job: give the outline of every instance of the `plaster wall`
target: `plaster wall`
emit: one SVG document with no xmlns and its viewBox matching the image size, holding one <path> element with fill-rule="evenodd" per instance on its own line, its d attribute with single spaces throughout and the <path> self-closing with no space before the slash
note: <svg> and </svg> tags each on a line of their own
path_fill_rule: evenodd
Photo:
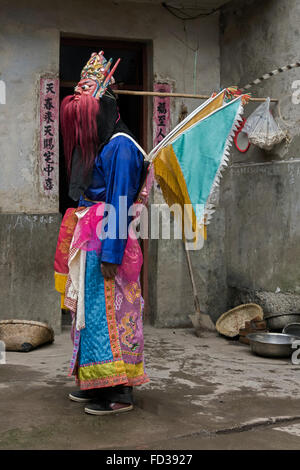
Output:
<svg viewBox="0 0 300 470">
<path fill-rule="evenodd" d="M 214 15 L 205 19 L 184 22 L 174 17 L 160 5 L 139 4 L 89 0 L 85 2 L 81 0 L 54 1 L 42 4 L 36 0 L 22 1 L 1 1 L 0 56 L 0 79 L 6 83 L 6 104 L 0 107 L 0 151 L 2 166 L 0 180 L 1 212 L 58 212 L 58 197 L 54 197 L 50 200 L 39 192 L 38 151 L 38 99 L 38 82 L 41 74 L 49 72 L 59 75 L 59 47 L 60 35 L 80 36 L 145 41 L 153 43 L 153 65 L 149 79 L 150 90 L 154 79 L 170 80 L 174 87 L 174 91 L 191 92 L 208 92 L 219 86 L 218 16 Z M 172 103 L 172 127 L 177 123 L 182 103 L 180 99 Z M 192 109 L 199 103 L 194 100 L 185 101 L 188 109 Z M 149 151 L 151 147 L 151 136 L 149 136 Z M 197 51 L 197 60 L 195 69 L 195 55 Z"/>
<path fill-rule="evenodd" d="M 225 212 L 225 225 L 218 228 L 224 231 L 228 286 L 235 294 L 231 300 L 235 304 L 241 301 L 241 293 L 249 289 L 252 293 L 247 296 L 248 301 L 257 297 L 257 292 L 267 292 L 269 301 L 264 307 L 270 311 L 279 311 L 287 308 L 286 302 L 281 302 L 281 294 L 300 295 L 300 274 L 299 270 L 300 242 L 299 194 L 300 172 L 299 146 L 300 142 L 300 105 L 292 102 L 293 84 L 300 76 L 299 68 L 275 76 L 250 89 L 254 96 L 279 98 L 279 104 L 273 104 L 271 109 L 279 124 L 287 133 L 288 139 L 268 153 L 252 145 L 246 155 L 233 150 L 231 154 L 231 167 L 226 173 L 223 181 L 220 202 L 220 206 Z M 276 68 L 297 61 L 299 57 L 300 38 L 299 34 L 300 2 L 295 0 L 267 0 L 263 2 L 246 0 L 232 3 L 225 7 L 220 21 L 221 33 L 220 39 L 221 49 L 221 83 L 225 86 L 236 84 L 242 86 Z M 245 111 L 245 118 L 256 108 L 257 104 L 249 104 Z M 296 306 L 293 296 L 293 310 L 300 311 L 300 300 Z"/>
<path fill-rule="evenodd" d="M 11 318 L 48 319 L 58 330 L 60 322 L 59 298 L 53 287 L 53 259 L 60 219 L 58 208 L 58 194 L 50 198 L 40 193 L 39 174 L 39 95 L 38 88 L 40 76 L 49 73 L 59 76 L 59 52 L 60 36 L 118 39 L 144 41 L 149 44 L 149 90 L 154 80 L 162 80 L 173 84 L 173 92 L 194 93 L 208 93 L 219 88 L 220 72 L 218 14 L 190 21 L 182 21 L 170 14 L 159 4 L 86 0 L 72 0 L 45 2 L 34 0 L 0 0 L 0 80 L 6 84 L 6 104 L 0 104 L 0 147 L 1 169 L 0 176 L 1 250 L 4 254 L 1 266 L 1 275 L 9 289 L 9 296 L 15 296 L 7 303 L 7 292 L 1 294 L 1 318 Z M 151 268 L 149 290 L 152 309 L 151 318 L 154 323 L 169 326 L 185 324 L 189 315 L 193 310 L 193 302 L 188 275 L 181 242 L 168 242 L 163 240 L 151 243 L 149 255 Z M 20 215 L 39 217 L 44 214 L 57 215 L 52 223 L 45 227 L 37 222 L 32 230 L 31 221 L 22 225 L 14 235 L 9 238 L 7 224 L 14 226 Z M 200 101 L 177 99 L 171 102 L 172 127 L 176 125 L 184 108 L 189 112 L 198 105 Z M 43 304 L 47 303 L 47 312 L 41 316 L 41 308 L 38 302 L 28 301 L 28 295 L 34 288 Z M 151 120 L 151 102 L 149 97 L 149 135 L 148 150 L 152 149 Z M 31 270 L 25 270 L 30 256 Z M 202 284 L 205 293 L 206 284 Z M 174 287 L 177 294 L 174 298 Z M 159 192 L 155 197 L 160 198 Z"/>
</svg>

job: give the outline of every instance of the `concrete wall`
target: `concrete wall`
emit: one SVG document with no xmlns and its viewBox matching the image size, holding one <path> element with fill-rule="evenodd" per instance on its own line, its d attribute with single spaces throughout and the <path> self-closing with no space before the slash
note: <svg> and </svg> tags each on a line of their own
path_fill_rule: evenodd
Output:
<svg viewBox="0 0 300 470">
<path fill-rule="evenodd" d="M 85 2 L 78 0 L 44 2 L 42 6 L 38 0 L 23 1 L 14 0 L 9 2 L 1 1 L 0 60 L 0 79 L 6 82 L 7 105 L 1 105 L 0 121 L 1 129 L 0 151 L 2 163 L 0 181 L 0 210 L 4 212 L 54 212 L 58 210 L 58 199 L 54 198 L 50 201 L 39 193 L 37 160 L 38 144 L 38 83 L 40 75 L 49 72 L 59 74 L 59 48 L 60 34 L 121 39 L 153 41 L 153 79 L 169 79 L 174 85 L 174 91 L 193 92 L 194 88 L 193 72 L 194 68 L 195 51 L 199 48 L 195 92 L 206 91 L 219 86 L 218 17 L 213 16 L 206 20 L 199 20 L 184 23 L 173 16 L 159 5 L 113 2 L 89 0 Z M 181 101 L 177 99 L 173 106 L 172 125 L 177 124 Z M 198 103 L 190 100 L 186 101 L 189 111 Z M 148 84 L 152 86 L 152 76 Z"/>
<path fill-rule="evenodd" d="M 194 306 L 192 286 L 187 266 L 187 260 L 182 240 L 150 240 L 150 251 L 152 255 L 149 268 L 150 284 L 154 288 L 150 293 L 150 309 L 152 324 L 161 327 L 177 327 L 192 326 L 188 315 L 194 313 Z M 210 315 L 214 321 L 226 310 L 228 294 L 227 285 L 227 271 L 225 261 L 225 246 L 224 231 L 218 228 L 225 226 L 224 209 L 219 208 L 208 228 L 208 236 L 202 250 L 190 251 L 190 255 L 201 311 Z M 160 194 L 156 192 L 154 200 L 156 204 L 164 202 Z"/>
<path fill-rule="evenodd" d="M 116 39 L 143 40 L 152 42 L 151 73 L 149 77 L 149 88 L 154 78 L 171 81 L 175 91 L 207 93 L 219 88 L 220 69 L 219 64 L 218 15 L 185 22 L 174 17 L 159 4 L 101 1 L 97 0 L 72 0 L 45 2 L 34 0 L 2 0 L 0 7 L 1 22 L 0 35 L 0 79 L 6 83 L 6 104 L 0 104 L 0 154 L 1 160 L 0 189 L 1 251 L 4 257 L 1 266 L 2 274 L 11 295 L 16 294 L 14 301 L 7 303 L 7 292 L 1 292 L 1 303 L 0 318 L 21 317 L 23 307 L 28 319 L 48 319 L 59 330 L 60 315 L 58 294 L 53 291 L 52 261 L 59 227 L 58 195 L 48 198 L 39 192 L 38 142 L 39 124 L 38 108 L 39 100 L 38 86 L 40 75 L 47 73 L 59 74 L 59 43 L 61 34 L 73 36 L 98 37 Z M 157 245 L 157 262 L 153 267 L 149 289 L 150 294 L 156 291 L 155 308 L 152 312 L 152 319 L 156 319 L 161 311 L 166 324 L 173 325 L 177 317 L 185 321 L 193 306 L 181 244 L 162 242 Z M 7 224 L 14 226 L 20 214 L 30 214 L 38 217 L 37 227 L 32 231 L 30 223 L 23 225 L 11 239 L 14 249 L 8 249 Z M 172 103 L 172 126 L 177 124 L 183 103 L 190 112 L 199 102 L 178 99 Z M 43 304 L 47 304 L 52 311 L 41 317 L 41 309 L 37 302 L 29 302 L 28 297 L 34 286 Z M 186 292 L 188 296 L 186 301 L 174 302 L 174 284 L 169 271 L 170 261 L 173 272 L 177 273 L 176 284 L 179 296 Z M 49 236 L 45 237 L 44 228 L 39 217 L 45 214 L 57 214 L 52 224 L 48 226 Z M 12 268 L 18 263 L 25 265 L 29 256 L 32 268 L 27 272 L 21 268 L 16 271 Z M 196 73 L 194 74 L 195 55 L 197 55 Z M 150 258 L 155 257 L 155 251 L 150 250 Z M 152 138 L 149 132 L 149 151 Z M 46 262 L 40 263 L 43 256 Z"/>
<path fill-rule="evenodd" d="M 24 319 L 48 322 L 54 328 L 55 332 L 60 332 L 61 324 L 61 318 L 59 304 L 59 293 L 53 295 L 53 261 L 57 237 L 57 229 L 61 219 L 60 214 L 0 214 L 0 244 L 1 248 L 0 263 L 1 306 L 0 319 Z"/>
<path fill-rule="evenodd" d="M 40 76 L 46 73 L 59 74 L 59 47 L 60 35 L 78 36 L 146 41 L 152 44 L 150 60 L 149 88 L 154 80 L 166 80 L 172 83 L 175 91 L 209 93 L 221 86 L 242 85 L 270 70 L 298 59 L 300 3 L 295 0 L 237 1 L 225 6 L 219 22 L 218 14 L 185 22 L 174 17 L 158 4 L 86 0 L 73 0 L 46 2 L 13 0 L 1 2 L 0 57 L 0 79 L 6 83 L 6 104 L 0 104 L 0 146 L 1 168 L 0 176 L 1 272 L 2 285 L 0 318 L 26 318 L 48 320 L 59 332 L 60 324 L 59 297 L 53 290 L 52 263 L 60 220 L 58 209 L 58 195 L 49 198 L 40 193 L 38 158 L 39 104 L 38 84 Z M 208 229 L 208 239 L 203 249 L 191 254 L 202 311 L 209 313 L 214 320 L 229 307 L 241 301 L 260 299 L 266 310 L 300 309 L 299 252 L 299 162 L 300 124 L 299 106 L 291 104 L 292 82 L 299 77 L 299 69 L 278 76 L 252 89 L 255 96 L 279 97 L 281 114 L 289 121 L 284 127 L 288 130 L 290 140 L 267 153 L 252 146 L 245 155 L 233 149 L 231 156 L 231 167 L 226 171 L 222 182 L 219 207 Z M 149 285 L 150 319 L 157 326 L 180 326 L 190 324 L 188 314 L 193 312 L 193 298 L 182 241 L 152 240 L 149 245 Z M 172 102 L 172 127 L 177 124 L 183 105 L 190 111 L 198 105 L 198 101 L 177 99 Z M 155 191 L 154 202 L 162 202 L 160 191 Z M 246 116 L 256 108 L 252 103 L 246 110 Z M 43 309 L 34 296 L 35 291 L 43 303 Z M 42 222 L 45 215 L 51 218 L 51 224 Z M 152 138 L 149 125 L 149 151 Z M 197 60 L 196 75 L 194 71 L 195 56 Z M 279 106 L 273 106 L 276 116 Z"/>
<path fill-rule="evenodd" d="M 282 128 L 288 131 L 289 141 L 276 146 L 271 152 L 264 152 L 253 145 L 245 155 L 234 150 L 231 155 L 231 168 L 226 172 L 222 186 L 220 206 L 225 212 L 225 224 L 218 227 L 224 232 L 228 288 L 232 295 L 228 297 L 228 305 L 244 301 L 255 300 L 261 302 L 265 309 L 271 311 L 284 311 L 289 309 L 290 302 L 294 311 L 300 310 L 300 270 L 299 266 L 300 246 L 300 205 L 299 201 L 300 165 L 299 147 L 300 143 L 300 105 L 293 104 L 291 98 L 293 81 L 300 78 L 299 68 L 280 74 L 251 89 L 254 96 L 279 98 L 280 102 L 272 107 L 275 118 L 280 113 L 287 123 L 277 120 Z M 243 1 L 233 2 L 224 8 L 220 23 L 221 31 L 220 43 L 221 47 L 221 84 L 226 87 L 235 84 L 242 86 L 276 68 L 298 60 L 300 43 L 299 33 L 300 3 L 295 0 L 267 0 L 263 2 L 257 1 Z M 258 106 L 250 103 L 245 110 L 246 117 Z"/>
</svg>

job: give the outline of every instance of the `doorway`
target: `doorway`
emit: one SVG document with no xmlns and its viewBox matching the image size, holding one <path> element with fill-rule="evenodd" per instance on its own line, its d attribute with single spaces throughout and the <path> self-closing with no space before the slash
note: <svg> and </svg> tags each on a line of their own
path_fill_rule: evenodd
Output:
<svg viewBox="0 0 300 470">
<path fill-rule="evenodd" d="M 106 59 L 112 58 L 114 63 L 120 56 L 121 60 L 114 74 L 115 81 L 118 89 L 135 90 L 148 90 L 147 54 L 148 46 L 147 42 L 141 42 L 79 38 L 61 37 L 60 48 L 60 103 L 65 96 L 74 94 L 74 88 L 80 79 L 81 71 L 93 52 L 103 50 Z M 148 115 L 147 104 L 147 99 L 140 96 L 124 95 L 119 95 L 118 104 L 123 121 L 135 136 L 136 140 L 143 148 L 147 149 L 147 119 Z M 77 203 L 68 197 L 68 188 L 67 175 L 64 160 L 62 139 L 60 134 L 59 181 L 59 210 L 63 216 L 68 207 L 77 207 Z M 145 302 L 145 319 L 147 315 L 148 295 L 148 248 L 147 239 L 142 242 L 142 249 L 144 257 L 144 263 L 141 275 L 142 294 Z"/>
<path fill-rule="evenodd" d="M 74 87 L 79 81 L 81 71 L 93 52 L 103 50 L 107 60 L 111 57 L 114 63 L 120 57 L 121 61 L 115 72 L 114 76 L 116 83 L 118 89 L 137 90 L 146 90 L 148 86 L 147 79 L 147 43 L 143 42 L 121 41 L 112 41 L 97 39 L 91 39 L 62 37 L 60 45 L 60 102 L 66 96 L 74 93 Z M 143 97 L 128 95 L 120 95 L 118 98 L 118 105 L 123 120 L 130 130 L 135 136 L 138 143 L 144 148 L 146 148 L 147 138 L 147 102 Z M 59 210 L 63 216 L 68 207 L 76 207 L 77 204 L 68 197 L 67 178 L 64 161 L 62 141 L 60 143 L 60 166 L 59 170 L 60 174 L 59 189 Z"/>
</svg>

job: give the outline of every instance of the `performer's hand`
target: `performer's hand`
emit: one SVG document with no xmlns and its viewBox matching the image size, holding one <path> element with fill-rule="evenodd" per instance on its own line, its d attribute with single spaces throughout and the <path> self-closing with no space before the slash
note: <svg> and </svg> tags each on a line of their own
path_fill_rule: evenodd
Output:
<svg viewBox="0 0 300 470">
<path fill-rule="evenodd" d="M 101 271 L 103 276 L 106 280 L 111 279 L 112 279 L 116 276 L 117 270 L 119 265 L 111 263 L 106 262 L 102 262 L 101 265 Z"/>
</svg>

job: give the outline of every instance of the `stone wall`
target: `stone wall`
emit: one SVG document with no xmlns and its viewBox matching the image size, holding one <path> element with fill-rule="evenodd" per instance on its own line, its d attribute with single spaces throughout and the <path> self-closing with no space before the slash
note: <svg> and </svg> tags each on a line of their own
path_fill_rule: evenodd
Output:
<svg viewBox="0 0 300 470">
<path fill-rule="evenodd" d="M 222 186 L 220 206 L 225 212 L 225 225 L 218 228 L 224 231 L 228 287 L 232 295 L 227 298 L 229 306 L 244 301 L 263 299 L 261 302 L 266 310 L 280 312 L 289 309 L 287 300 L 290 295 L 292 311 L 300 311 L 300 272 L 299 264 L 300 248 L 300 157 L 299 153 L 300 137 L 300 105 L 292 103 L 293 84 L 294 80 L 299 80 L 299 68 L 278 75 L 254 87 L 250 91 L 257 97 L 270 97 L 279 99 L 279 104 L 272 104 L 272 110 L 280 125 L 288 134 L 288 140 L 277 146 L 269 153 L 252 146 L 246 154 L 239 153 L 236 149 L 232 151 L 230 169 L 226 171 Z M 293 0 L 267 0 L 263 2 L 257 1 L 244 1 L 232 2 L 224 9 L 220 19 L 221 35 L 221 85 L 228 86 L 235 84 L 242 86 L 276 68 L 298 60 L 300 43 L 299 32 L 300 2 Z M 244 112 L 246 117 L 256 108 L 257 104 L 249 104 Z"/>
<path fill-rule="evenodd" d="M 0 319 L 23 319 L 47 322 L 54 328 L 55 332 L 60 332 L 61 323 L 60 306 L 60 296 L 54 290 L 53 263 L 59 224 L 61 219 L 60 214 L 0 214 L 0 245 L 1 249 L 0 262 L 1 307 L 0 314 Z"/>
<path fill-rule="evenodd" d="M 1 290 L 0 319 L 11 318 L 46 319 L 59 330 L 60 321 L 59 296 L 53 289 L 53 258 L 60 219 L 58 208 L 58 193 L 50 198 L 40 192 L 39 171 L 39 94 L 38 89 L 40 76 L 50 73 L 58 77 L 60 36 L 81 37 L 145 41 L 149 46 L 149 90 L 154 80 L 166 80 L 173 84 L 174 91 L 186 93 L 207 93 L 219 88 L 220 69 L 219 60 L 219 49 L 218 14 L 186 22 L 177 19 L 159 4 L 118 1 L 74 0 L 43 2 L 36 0 L 3 0 L 1 5 L 0 54 L 0 80 L 6 84 L 6 104 L 0 103 L 0 146 L 1 168 L 0 176 L 1 274 L 5 288 Z M 181 244 L 159 241 L 157 248 L 157 264 L 151 264 L 149 294 L 157 293 L 150 316 L 153 322 L 162 314 L 164 325 L 173 325 L 184 322 L 193 308 L 193 301 Z M 198 105 L 200 101 L 175 99 L 172 103 L 172 127 L 177 124 L 183 105 L 190 111 Z M 39 219 L 45 215 L 54 218 L 52 224 L 47 224 L 47 234 L 43 223 L 31 224 L 30 220 L 14 229 L 17 220 L 35 217 Z M 152 114 L 151 103 L 149 98 L 149 134 L 148 150 L 152 149 L 151 118 Z M 177 299 L 183 297 L 179 304 L 174 297 L 174 280 L 170 276 L 171 271 L 176 277 Z M 156 257 L 151 245 L 149 255 L 151 261 Z M 26 269 L 30 259 L 30 270 Z M 38 293 L 39 303 L 34 293 Z"/>
</svg>

